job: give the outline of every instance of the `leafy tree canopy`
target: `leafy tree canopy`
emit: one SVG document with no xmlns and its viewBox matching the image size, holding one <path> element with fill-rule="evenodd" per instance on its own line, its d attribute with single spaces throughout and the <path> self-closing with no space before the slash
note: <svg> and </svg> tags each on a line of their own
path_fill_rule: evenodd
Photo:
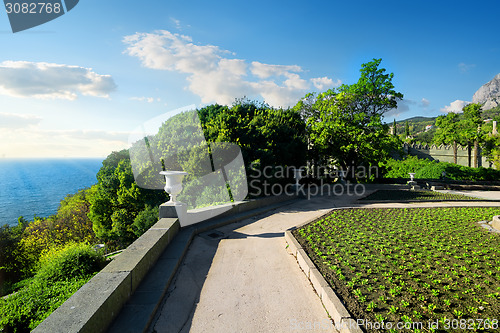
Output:
<svg viewBox="0 0 500 333">
<path fill-rule="evenodd" d="M 398 139 L 388 134 L 388 126 L 382 123 L 382 117 L 388 111 L 397 107 L 397 102 L 403 98 L 403 94 L 395 90 L 392 82 L 393 74 L 386 74 L 386 70 L 379 67 L 382 59 L 373 59 L 372 61 L 362 65 L 360 78 L 357 83 L 349 85 L 343 85 L 336 90 L 331 89 L 316 96 L 309 94 L 294 107 L 306 118 L 311 142 L 314 147 L 323 158 L 335 158 L 343 168 L 365 164 L 374 164 L 388 156 L 391 150 L 396 149 Z"/>
</svg>

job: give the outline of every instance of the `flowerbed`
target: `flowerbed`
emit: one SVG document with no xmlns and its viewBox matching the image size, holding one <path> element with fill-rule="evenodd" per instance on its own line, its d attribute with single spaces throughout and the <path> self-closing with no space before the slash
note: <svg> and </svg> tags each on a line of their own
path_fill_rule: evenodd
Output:
<svg viewBox="0 0 500 333">
<path fill-rule="evenodd" d="M 374 193 L 360 200 L 377 200 L 400 201 L 458 201 L 481 200 L 479 198 L 467 196 L 459 194 L 446 193 L 442 192 L 426 191 L 395 190 L 394 190 L 379 190 Z"/>
<path fill-rule="evenodd" d="M 429 323 L 438 323 L 438 331 L 460 331 L 460 325 L 466 331 L 483 329 L 496 331 L 500 317 L 500 234 L 489 233 L 475 222 L 492 219 L 493 215 L 500 215 L 500 208 L 474 207 L 453 207 L 446 208 L 362 209 L 349 209 L 335 210 L 327 217 L 294 230 L 293 233 L 325 278 L 340 297 L 353 316 L 371 323 L 423 323 L 421 327 L 415 324 L 410 331 L 436 331 L 429 327 Z"/>
</svg>

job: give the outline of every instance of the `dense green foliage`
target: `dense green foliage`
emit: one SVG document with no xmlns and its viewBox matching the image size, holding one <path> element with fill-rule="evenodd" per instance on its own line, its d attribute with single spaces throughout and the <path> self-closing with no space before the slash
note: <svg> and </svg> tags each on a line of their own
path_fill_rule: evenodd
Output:
<svg viewBox="0 0 500 333">
<path fill-rule="evenodd" d="M 13 227 L 6 225 L 0 227 L 0 296 L 10 292 L 12 284 L 20 280 L 30 272 L 29 268 L 26 267 L 31 265 L 25 261 L 25 256 L 19 247 L 19 243 L 22 238 L 25 229 L 29 222 L 20 217 L 18 221 L 18 225 Z"/>
<path fill-rule="evenodd" d="M 158 221 L 159 211 L 159 206 L 146 206 L 144 210 L 140 211 L 137 215 L 134 220 L 133 225 L 134 234 L 138 237 L 148 230 L 152 226 Z"/>
<path fill-rule="evenodd" d="M 453 145 L 454 163 L 458 162 L 457 161 L 457 146 L 461 139 L 459 128 L 459 116 L 455 113 L 451 112 L 444 116 L 440 116 L 436 119 L 436 123 L 437 129 L 433 140 L 435 144 Z"/>
<path fill-rule="evenodd" d="M 415 156 L 407 156 L 402 160 L 388 159 L 384 162 L 379 163 L 379 167 L 383 168 L 385 178 L 409 178 L 409 173 L 416 173 L 418 170 L 423 168 L 431 163 L 431 161 L 427 159 L 420 159 Z"/>
<path fill-rule="evenodd" d="M 411 141 L 414 143 L 427 144 L 429 145 L 432 144 L 433 139 L 436 132 L 436 128 L 434 127 L 429 130 L 418 133 L 417 133 Z"/>
<path fill-rule="evenodd" d="M 416 117 L 405 120 L 408 124 L 408 128 L 411 133 L 412 137 L 401 134 L 401 139 L 409 143 L 434 144 L 438 145 L 442 144 L 454 146 L 454 155 L 456 164 L 457 145 L 467 146 L 469 158 L 470 166 L 477 166 L 477 161 L 474 161 L 472 157 L 478 155 L 472 151 L 479 149 L 479 146 L 483 148 L 482 154 L 490 161 L 495 162 L 499 155 L 497 137 L 492 135 L 492 120 L 500 121 L 500 106 L 489 110 L 481 110 L 480 104 L 469 104 L 463 108 L 461 113 L 450 113 L 433 118 L 420 117 Z M 434 125 L 432 129 L 424 131 L 426 125 Z M 400 122 L 398 134 L 403 132 L 403 126 Z"/>
<path fill-rule="evenodd" d="M 486 154 L 488 161 L 492 162 L 497 170 L 500 170 L 500 134 L 495 134 L 497 135 L 487 135 L 485 139 L 485 146 L 484 153 Z"/>
<path fill-rule="evenodd" d="M 19 281 L 33 276 L 37 270 L 40 257 L 52 249 L 62 247 L 69 243 L 80 242 L 95 244 L 97 240 L 92 228 L 92 223 L 87 215 L 90 205 L 88 198 L 93 189 L 87 189 L 67 196 L 61 202 L 57 213 L 47 218 L 36 218 L 30 222 L 20 217 L 17 226 L 4 225 L 0 230 L 0 296 L 11 292 L 14 284 Z"/>
<path fill-rule="evenodd" d="M 419 116 L 400 121 L 397 122 L 397 134 L 405 134 L 405 136 L 414 135 L 418 133 L 424 132 L 427 126 L 430 125 L 432 126 L 435 125 L 436 117 L 424 117 Z"/>
<path fill-rule="evenodd" d="M 34 278 L 46 281 L 47 283 L 65 280 L 69 278 L 84 277 L 94 273 L 104 267 L 105 261 L 103 255 L 99 253 L 90 246 L 83 243 L 70 243 L 60 249 L 53 249 L 42 257 L 40 261 L 40 267 Z"/>
<path fill-rule="evenodd" d="M 242 100 L 230 107 L 217 105 L 208 106 L 194 112 L 183 112 L 167 119 L 159 128 L 157 133 L 146 138 L 147 143 L 141 147 L 141 140 L 133 146 L 133 154 L 129 155 L 128 151 L 115 152 L 106 159 L 97 175 L 98 182 L 89 198 L 91 205 L 89 216 L 93 223 L 93 227 L 97 237 L 106 241 L 110 248 L 122 248 L 129 244 L 152 225 L 157 206 L 169 199 L 163 190 L 164 180 L 158 176 L 160 170 L 182 170 L 189 173 L 184 179 L 185 186 L 178 199 L 187 204 L 190 209 L 228 201 L 228 188 L 212 185 L 213 178 L 202 177 L 212 172 L 212 162 L 217 170 L 219 165 L 227 164 L 218 160 L 217 156 L 231 155 L 231 147 L 222 143 L 236 143 L 241 149 L 247 173 L 254 162 L 267 166 L 278 166 L 303 165 L 306 160 L 306 145 L 304 135 L 305 125 L 296 111 L 270 108 L 268 105 Z M 243 183 L 243 174 L 230 174 L 231 179 L 242 179 L 235 184 Z M 139 184 L 134 177 L 130 157 L 132 155 L 136 176 L 141 178 Z M 229 188 L 232 193 L 238 192 L 238 188 Z M 156 161 L 161 158 L 162 164 Z"/>
<path fill-rule="evenodd" d="M 408 122 L 411 136 L 417 133 L 425 131 L 426 125 L 436 125 L 437 118 L 443 116 L 433 117 L 428 117 L 416 116 L 405 120 L 397 121 L 397 133 L 399 134 L 403 133 L 407 122 Z M 496 120 L 500 120 L 500 106 L 495 108 L 487 110 L 483 110 L 480 117 L 484 120 L 491 119 Z M 463 113 L 458 113 L 459 117 L 463 117 Z"/>
<path fill-rule="evenodd" d="M 382 59 L 375 59 L 370 62 L 362 65 L 360 78 L 357 83 L 350 85 L 343 85 L 336 90 L 332 89 L 317 95 L 309 94 L 296 105 L 295 109 L 300 111 L 306 120 L 309 139 L 320 161 L 326 161 L 333 158 L 343 169 L 372 165 L 386 158 L 391 151 L 397 150 L 399 143 L 397 137 L 390 135 L 386 124 L 382 124 L 382 117 L 389 110 L 397 107 L 397 101 L 402 99 L 403 95 L 395 91 L 392 82 L 393 74 L 386 74 L 384 69 L 379 67 Z"/>
<path fill-rule="evenodd" d="M 474 169 L 410 157 L 402 161 L 388 159 L 389 155 L 399 149 L 403 140 L 451 144 L 455 142 L 477 146 L 485 142 L 484 154 L 500 168 L 500 136 L 487 135 L 491 130 L 491 124 L 480 121 L 489 115 L 499 121 L 500 109 L 482 113 L 478 105 L 467 106 L 461 115 L 451 114 L 437 118 L 437 127 L 424 133 L 425 125 L 434 125 L 434 119 L 413 119 L 401 124 L 394 121 L 395 135 L 390 135 L 388 125 L 383 123 L 384 114 L 397 106 L 403 95 L 394 89 L 393 76 L 380 67 L 381 58 L 362 65 L 359 80 L 355 83 L 316 94 L 308 94 L 291 109 L 277 109 L 265 104 L 242 99 L 235 102 L 232 106 L 210 105 L 194 111 L 181 113 L 167 119 L 159 127 L 157 133 L 150 133 L 136 142 L 131 149 L 111 153 L 104 161 L 97 175 L 97 183 L 90 188 L 68 196 L 62 201 L 56 214 L 47 218 L 35 218 L 30 222 L 21 217 L 17 226 L 0 226 L 0 295 L 19 291 L 0 306 L 9 319 L 0 323 L 24 331 L 31 328 L 90 277 L 100 264 L 92 252 L 68 244 L 79 243 L 89 244 L 106 243 L 108 251 L 126 247 L 155 223 L 158 217 L 158 205 L 170 199 L 163 189 L 164 179 L 158 172 L 162 170 L 183 170 L 188 172 L 179 200 L 188 204 L 189 209 L 231 201 L 245 188 L 244 177 L 268 184 L 292 182 L 293 173 L 278 173 L 273 171 L 308 165 L 328 167 L 335 165 L 343 169 L 373 166 L 379 163 L 385 169 L 385 177 L 408 178 L 408 172 L 416 172 L 416 178 L 441 178 L 444 171 L 448 179 L 465 180 L 498 180 L 500 176 L 497 171 L 481 168 Z M 237 157 L 234 144 L 241 149 L 245 170 L 222 170 L 221 166 Z M 203 177 L 209 173 L 215 173 L 216 177 Z M 260 173 L 265 167 L 273 172 Z M 141 149 L 133 150 L 143 144 Z"/>
<path fill-rule="evenodd" d="M 232 107 L 210 106 L 199 110 L 200 117 L 207 142 L 228 142 L 237 143 L 242 151 L 247 170 L 253 162 L 258 162 L 265 166 L 303 166 L 306 161 L 306 151 L 305 125 L 297 111 L 290 109 L 278 109 L 272 108 L 265 104 L 242 100 L 235 103 Z"/>
<path fill-rule="evenodd" d="M 5 299 L 0 299 L 0 331 L 5 332 L 29 332 L 34 328 L 92 277 L 98 271 L 104 267 L 105 259 L 88 245 L 75 243 L 67 245 L 61 249 L 48 252 L 40 261 L 40 268 L 34 277 L 24 282 L 24 286 L 14 294 Z"/>
<path fill-rule="evenodd" d="M 482 181 L 500 180 L 500 170 L 482 167 L 476 168 L 467 167 L 445 162 L 438 162 L 425 159 L 420 159 L 415 156 L 409 156 L 402 160 L 390 159 L 379 165 L 385 169 L 384 174 L 384 178 L 409 178 L 409 173 L 415 173 L 415 178 L 420 179 L 442 179 L 459 180 Z M 445 176 L 442 175 L 444 171 Z"/>
<path fill-rule="evenodd" d="M 138 214 L 149 206 L 157 206 L 168 199 L 166 192 L 159 190 L 151 190 L 140 188 L 135 181 L 130 162 L 128 151 L 124 150 L 119 152 L 115 152 L 109 155 L 103 162 L 103 166 L 99 171 L 97 175 L 98 182 L 95 186 L 89 198 L 91 206 L 88 216 L 93 224 L 93 228 L 97 237 L 107 242 L 110 249 L 125 247 L 137 238 L 137 229 L 134 229 L 133 223 Z"/>
</svg>

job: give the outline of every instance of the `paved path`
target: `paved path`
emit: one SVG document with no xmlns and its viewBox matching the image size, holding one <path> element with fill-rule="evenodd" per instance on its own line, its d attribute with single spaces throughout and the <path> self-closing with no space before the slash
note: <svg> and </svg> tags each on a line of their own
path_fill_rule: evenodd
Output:
<svg viewBox="0 0 500 333">
<path fill-rule="evenodd" d="M 170 287 L 150 328 L 150 332 L 299 332 L 335 332 L 326 312 L 309 282 L 298 266 L 294 257 L 287 253 L 283 235 L 285 230 L 320 216 L 335 207 L 391 207 L 486 206 L 500 206 L 500 202 L 492 203 L 469 202 L 405 204 L 400 203 L 366 204 L 353 203 L 356 198 L 346 196 L 340 197 L 317 197 L 280 208 L 265 215 L 258 216 L 217 229 L 223 233 L 222 239 L 214 239 L 209 236 L 210 232 L 195 237 Z M 500 192 L 487 194 L 490 200 L 494 194 L 500 200 Z"/>
<path fill-rule="evenodd" d="M 322 331 L 331 331 L 332 324 L 318 297 L 313 290 L 309 282 L 298 266 L 294 257 L 287 252 L 284 231 L 290 228 L 322 215 L 340 204 L 344 205 L 348 201 L 319 196 L 313 200 L 296 202 L 272 212 L 217 229 L 225 234 L 223 240 L 212 240 L 206 234 L 198 236 L 194 239 L 161 307 L 160 312 L 151 327 L 151 332 L 287 332 L 314 325 Z"/>
</svg>

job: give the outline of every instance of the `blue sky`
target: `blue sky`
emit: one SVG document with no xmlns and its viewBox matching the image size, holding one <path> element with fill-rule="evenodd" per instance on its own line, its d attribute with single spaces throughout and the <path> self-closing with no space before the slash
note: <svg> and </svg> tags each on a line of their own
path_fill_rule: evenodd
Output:
<svg viewBox="0 0 500 333">
<path fill-rule="evenodd" d="M 394 85 L 406 96 L 399 108 L 387 115 L 387 122 L 418 116 L 434 116 L 458 109 L 471 99 L 476 90 L 500 72 L 500 36 L 497 21 L 500 4 L 496 1 L 414 1 L 255 1 L 249 2 L 82 0 L 72 11 L 39 27 L 13 34 L 5 11 L 0 10 L 0 157 L 104 157 L 114 150 L 126 148 L 129 133 L 142 123 L 165 112 L 192 104 L 199 106 L 215 103 L 226 104 L 244 96 L 265 101 L 274 106 L 293 106 L 304 94 L 356 82 L 361 64 L 375 58 L 382 58 L 382 66 L 395 74 Z"/>
</svg>

